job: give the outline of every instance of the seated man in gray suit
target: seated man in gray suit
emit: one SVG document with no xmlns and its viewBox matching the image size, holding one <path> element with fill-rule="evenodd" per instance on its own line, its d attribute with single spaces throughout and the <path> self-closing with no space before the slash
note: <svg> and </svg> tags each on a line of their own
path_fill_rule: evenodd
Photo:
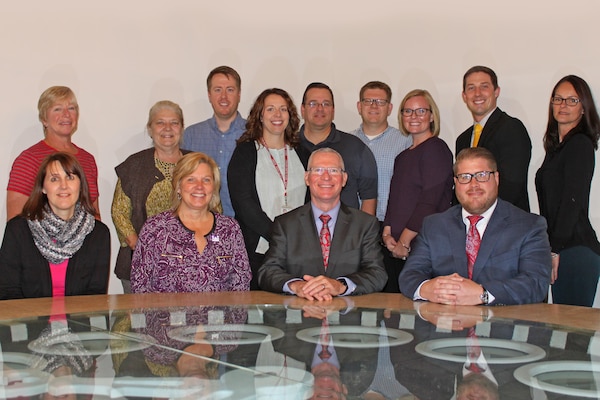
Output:
<svg viewBox="0 0 600 400">
<path fill-rule="evenodd" d="M 261 289 L 273 292 L 293 294 L 311 300 L 330 300 L 335 296 L 370 293 L 382 290 L 387 281 L 379 238 L 379 223 L 375 217 L 341 203 L 340 194 L 347 179 L 342 156 L 331 148 L 321 148 L 314 151 L 309 158 L 305 181 L 310 190 L 311 202 L 276 218 L 273 225 L 271 242 L 263 264 L 258 273 L 258 281 Z"/>
<path fill-rule="evenodd" d="M 454 169 L 455 192 L 460 203 L 446 211 L 426 218 L 411 253 L 399 278 L 399 285 L 402 293 L 416 300 L 426 300 L 437 303 L 467 305 L 488 304 L 492 305 L 533 303 L 542 301 L 548 292 L 551 270 L 551 255 L 545 218 L 528 213 L 498 198 L 499 175 L 494 157 L 488 149 L 478 147 L 464 149 L 458 154 Z"/>
</svg>

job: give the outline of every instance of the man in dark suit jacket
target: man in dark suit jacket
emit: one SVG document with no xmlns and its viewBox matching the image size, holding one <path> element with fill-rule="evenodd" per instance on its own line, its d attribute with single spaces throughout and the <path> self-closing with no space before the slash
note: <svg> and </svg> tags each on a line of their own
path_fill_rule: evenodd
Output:
<svg viewBox="0 0 600 400">
<path fill-rule="evenodd" d="M 259 270 L 258 280 L 260 288 L 267 291 L 289 293 L 311 300 L 331 300 L 333 296 L 369 293 L 379 291 L 384 287 L 387 281 L 379 238 L 379 224 L 376 218 L 359 210 L 348 207 L 340 202 L 340 193 L 347 179 L 342 156 L 334 150 L 329 148 L 321 148 L 312 153 L 309 159 L 305 180 L 311 194 L 311 202 L 276 218 L 273 225 L 271 243 L 263 264 Z M 331 241 L 327 266 L 323 257 L 319 235 L 323 224 L 319 217 L 324 213 L 332 217 L 328 225 L 331 232 Z"/>
<path fill-rule="evenodd" d="M 498 198 L 499 173 L 492 154 L 484 148 L 468 148 L 459 153 L 454 167 L 456 194 L 460 203 L 443 213 L 431 215 L 425 219 L 412 251 L 399 278 L 400 292 L 412 298 L 447 304 L 476 305 L 519 304 L 541 302 L 545 297 L 549 288 L 551 268 L 551 253 L 544 218 L 524 211 Z M 467 231 L 470 227 L 469 218 L 472 214 L 484 217 L 476 224 L 481 240 L 470 280 L 468 272 L 466 248 Z"/>
<path fill-rule="evenodd" d="M 531 157 L 531 140 L 525 127 L 521 121 L 507 114 L 499 109 L 496 104 L 500 91 L 495 72 L 488 67 L 480 66 L 474 66 L 467 71 L 463 78 L 463 90 L 462 97 L 473 116 L 474 124 L 462 133 L 456 140 L 456 154 L 467 147 L 484 147 L 491 151 L 496 160 L 500 174 L 499 197 L 526 211 L 530 210 L 527 187 L 527 181 L 528 169 Z M 477 144 L 474 140 L 474 129 L 476 123 L 484 126 Z"/>
</svg>

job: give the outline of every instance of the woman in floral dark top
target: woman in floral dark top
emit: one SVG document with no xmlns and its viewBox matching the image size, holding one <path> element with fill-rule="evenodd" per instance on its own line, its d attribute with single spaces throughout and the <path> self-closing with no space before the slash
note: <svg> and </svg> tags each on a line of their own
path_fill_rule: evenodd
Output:
<svg viewBox="0 0 600 400">
<path fill-rule="evenodd" d="M 236 291 L 249 290 L 251 275 L 248 258 L 240 228 L 234 219 L 221 214 L 221 205 L 219 196 L 220 178 L 218 167 L 213 159 L 202 153 L 191 153 L 184 156 L 177 164 L 173 172 L 173 210 L 164 212 L 148 219 L 141 230 L 132 261 L 131 284 L 133 293 L 160 292 L 183 292 Z"/>
</svg>

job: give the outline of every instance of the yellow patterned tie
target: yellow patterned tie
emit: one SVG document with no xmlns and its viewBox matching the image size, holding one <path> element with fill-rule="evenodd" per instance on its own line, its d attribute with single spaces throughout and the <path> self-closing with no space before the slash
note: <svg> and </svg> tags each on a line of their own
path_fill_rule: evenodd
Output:
<svg viewBox="0 0 600 400">
<path fill-rule="evenodd" d="M 477 147 L 480 139 L 481 134 L 483 127 L 478 123 L 477 122 L 474 126 L 473 141 L 472 147 Z"/>
</svg>

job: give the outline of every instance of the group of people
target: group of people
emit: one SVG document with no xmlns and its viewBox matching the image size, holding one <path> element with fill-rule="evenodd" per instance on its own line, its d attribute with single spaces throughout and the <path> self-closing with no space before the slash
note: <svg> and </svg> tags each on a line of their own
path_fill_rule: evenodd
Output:
<svg viewBox="0 0 600 400">
<path fill-rule="evenodd" d="M 159 101 L 151 108 L 146 128 L 154 146 L 132 155 L 115 168 L 118 178 L 110 211 L 120 242 L 115 271 L 126 293 L 202 291 L 267 290 L 316 300 L 381 291 L 401 293 L 411 298 L 447 304 L 517 304 L 543 301 L 552 282 L 553 302 L 592 306 L 600 271 L 600 245 L 589 219 L 589 197 L 600 130 L 600 121 L 589 86 L 579 76 L 567 75 L 552 89 L 544 145 L 547 154 L 535 180 L 541 216 L 530 214 L 527 179 L 532 143 L 523 123 L 496 107 L 500 89 L 495 72 L 486 66 L 474 66 L 464 74 L 462 98 L 473 116 L 473 124 L 456 139 L 456 162 L 447 144 L 440 137 L 440 111 L 428 90 L 410 90 L 399 104 L 397 130 L 387 123 L 393 109 L 391 87 L 375 80 L 361 87 L 357 108 L 363 123 L 351 134 L 338 130 L 334 122 L 335 106 L 332 88 L 317 81 L 306 86 L 299 111 L 287 91 L 271 87 L 258 95 L 246 120 L 240 114 L 241 78 L 233 68 L 222 66 L 213 69 L 207 77 L 208 98 L 214 112 L 212 118 L 185 128 L 182 108 L 170 101 Z M 93 156 L 71 142 L 80 114 L 74 93 L 67 87 L 50 87 L 37 103 L 45 139 L 21 153 L 12 166 L 7 195 L 7 225 L 0 255 L 0 298 L 13 298 L 106 293 L 110 266 L 110 241 L 108 229 L 100 220 L 96 165 Z"/>
</svg>

